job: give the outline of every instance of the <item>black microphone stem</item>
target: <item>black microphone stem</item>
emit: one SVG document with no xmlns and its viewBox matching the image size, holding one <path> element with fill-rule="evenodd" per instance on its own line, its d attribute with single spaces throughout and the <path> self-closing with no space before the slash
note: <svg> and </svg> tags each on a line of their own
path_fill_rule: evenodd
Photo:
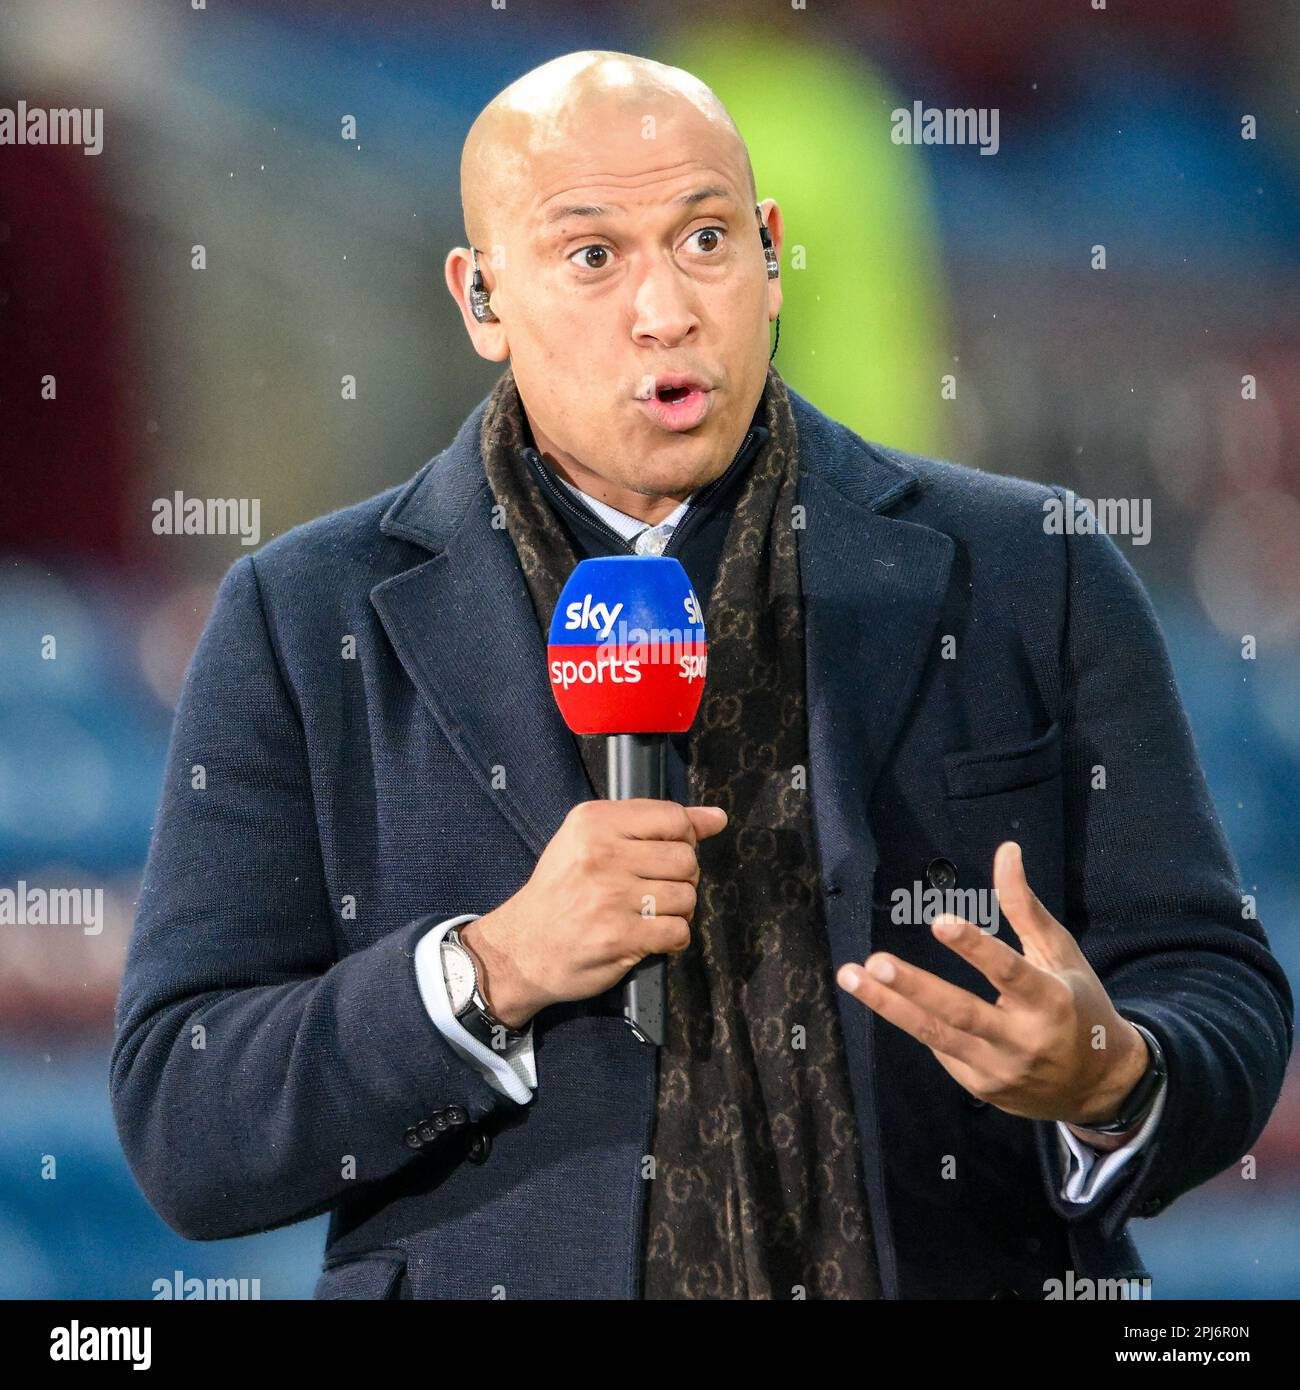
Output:
<svg viewBox="0 0 1300 1390">
<path fill-rule="evenodd" d="M 666 799 L 666 734 L 631 733 L 608 735 L 607 740 L 609 800 L 623 800 L 637 798 Z M 666 989 L 666 956 L 659 954 L 644 958 L 627 976 L 624 986 L 624 1017 L 639 1040 L 658 1046 L 663 1044 Z"/>
</svg>

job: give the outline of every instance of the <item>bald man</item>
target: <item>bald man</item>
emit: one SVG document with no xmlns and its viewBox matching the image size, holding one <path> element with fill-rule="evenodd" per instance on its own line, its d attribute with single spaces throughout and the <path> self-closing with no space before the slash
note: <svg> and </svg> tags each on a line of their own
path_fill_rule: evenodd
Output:
<svg viewBox="0 0 1300 1390">
<path fill-rule="evenodd" d="M 446 259 L 445 276 L 479 355 L 510 364 L 538 449 L 560 476 L 605 503 L 653 526 L 725 469 L 745 433 L 764 385 L 770 344 L 768 326 L 781 309 L 780 278 L 767 278 L 757 233 L 763 221 L 778 256 L 784 233 L 775 201 L 758 202 L 746 146 L 718 99 L 697 79 L 677 69 L 620 54 L 578 53 L 545 64 L 502 91 L 475 120 L 463 148 L 461 186 L 467 236 L 476 250 L 494 320 L 475 320 L 469 301 L 472 248 L 455 248 Z M 695 389 L 679 403 L 667 429 L 654 402 L 655 382 L 669 372 L 690 378 Z"/>
<path fill-rule="evenodd" d="M 1044 524 L 1062 490 L 928 460 L 861 439 L 788 388 L 769 359 L 769 325 L 780 311 L 781 210 L 757 195 L 745 143 L 715 96 L 692 75 L 623 53 L 570 53 L 522 76 L 481 112 L 466 138 L 461 173 L 467 245 L 448 254 L 445 275 L 476 353 L 509 366 L 448 447 L 404 485 L 278 538 L 229 569 L 186 680 L 119 1005 L 111 1091 L 124 1147 L 143 1190 L 172 1227 L 196 1240 L 230 1237 L 332 1212 L 319 1298 L 735 1298 L 1124 1297 L 1151 1287 L 1126 1221 L 1153 1215 L 1249 1149 L 1276 1102 L 1293 1036 L 1291 991 L 1241 893 L 1148 598 L 1110 537 Z M 696 724 L 667 740 L 668 798 L 610 801 L 601 741 L 565 729 L 545 675 L 546 634 L 561 588 L 581 558 L 640 554 L 678 557 L 706 614 L 709 677 Z M 620 987 L 634 965 L 667 958 L 666 1037 L 650 1046 L 625 1025 Z"/>
</svg>

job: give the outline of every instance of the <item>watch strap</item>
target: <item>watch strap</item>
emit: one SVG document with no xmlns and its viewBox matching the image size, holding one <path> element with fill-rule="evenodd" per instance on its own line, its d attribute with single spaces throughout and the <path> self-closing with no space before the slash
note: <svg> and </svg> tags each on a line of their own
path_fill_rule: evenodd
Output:
<svg viewBox="0 0 1300 1390">
<path fill-rule="evenodd" d="M 1116 1120 L 1104 1125 L 1080 1125 L 1075 1127 L 1102 1135 L 1121 1135 L 1137 1128 L 1150 1112 L 1160 1088 L 1167 1075 L 1167 1066 L 1161 1045 L 1148 1029 L 1132 1020 L 1127 1020 L 1142 1036 L 1148 1045 L 1149 1057 L 1147 1069 L 1127 1097 Z"/>
</svg>

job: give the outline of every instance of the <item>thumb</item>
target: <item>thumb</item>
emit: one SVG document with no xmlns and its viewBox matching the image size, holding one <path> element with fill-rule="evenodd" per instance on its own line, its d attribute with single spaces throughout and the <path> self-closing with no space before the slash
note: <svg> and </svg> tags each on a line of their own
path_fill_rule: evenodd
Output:
<svg viewBox="0 0 1300 1390">
<path fill-rule="evenodd" d="M 686 806 L 686 811 L 691 820 L 698 840 L 707 838 L 718 833 L 726 827 L 729 818 L 725 810 L 719 806 Z"/>
</svg>

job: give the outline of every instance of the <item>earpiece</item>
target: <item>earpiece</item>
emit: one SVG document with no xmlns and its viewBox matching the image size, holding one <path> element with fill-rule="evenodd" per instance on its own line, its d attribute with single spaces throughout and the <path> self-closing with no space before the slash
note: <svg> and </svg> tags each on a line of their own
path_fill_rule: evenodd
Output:
<svg viewBox="0 0 1300 1390">
<path fill-rule="evenodd" d="M 760 236 L 764 251 L 768 279 L 779 277 L 779 262 L 772 243 L 769 231 L 763 221 L 759 206 L 754 205 L 759 224 Z M 770 363 L 774 357 L 779 344 L 780 326 L 780 317 L 777 313 L 775 339 L 769 358 Z"/>
<path fill-rule="evenodd" d="M 770 234 L 767 227 L 762 220 L 761 212 L 757 204 L 755 207 L 755 211 L 758 218 L 761 241 L 763 246 L 768 278 L 777 278 L 780 272 L 778 259 L 772 244 Z"/>
<path fill-rule="evenodd" d="M 471 310 L 476 321 L 481 323 L 499 321 L 489 303 L 489 294 L 484 287 L 481 274 L 477 265 L 477 253 L 476 248 L 471 247 L 474 270 L 472 284 L 469 294 Z"/>
</svg>

